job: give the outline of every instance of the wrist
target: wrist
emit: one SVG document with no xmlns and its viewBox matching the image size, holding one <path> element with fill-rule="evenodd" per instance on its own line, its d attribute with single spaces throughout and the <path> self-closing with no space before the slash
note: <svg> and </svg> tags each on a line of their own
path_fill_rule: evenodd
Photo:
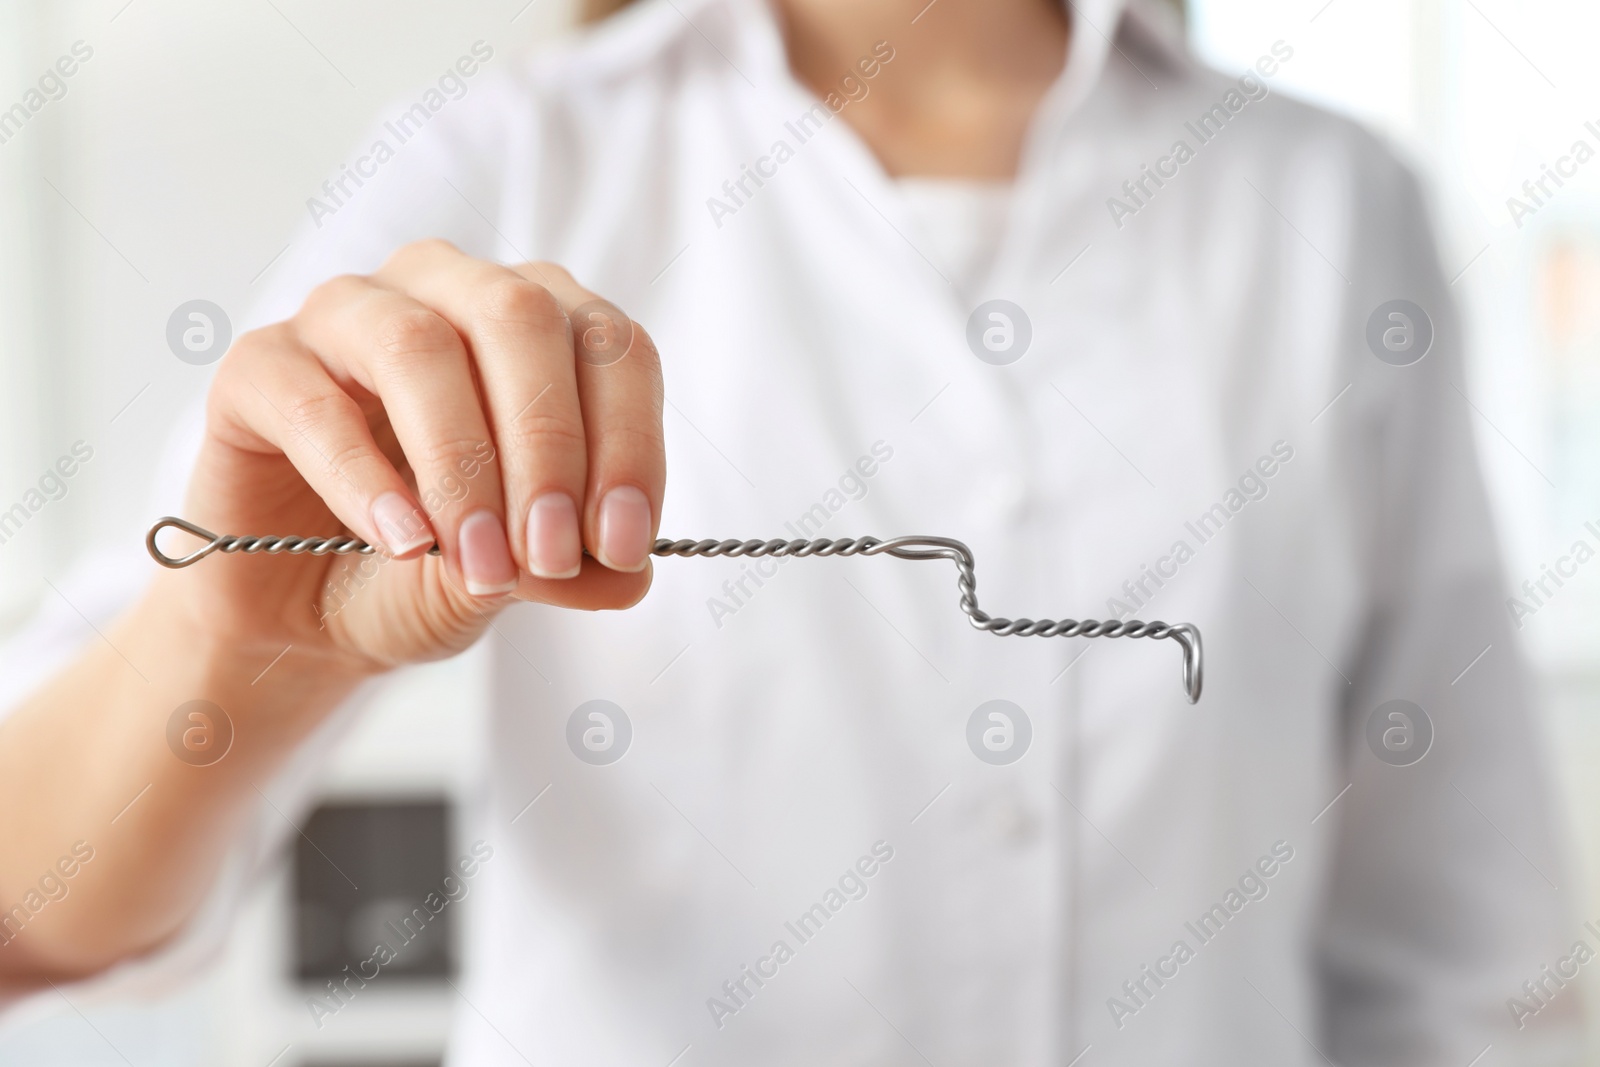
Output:
<svg viewBox="0 0 1600 1067">
<path fill-rule="evenodd" d="M 109 637 L 116 647 L 129 649 L 125 657 L 141 677 L 130 684 L 147 690 L 154 685 L 160 704 L 176 708 L 196 699 L 221 707 L 242 739 L 267 755 L 291 746 L 311 731 L 364 681 L 378 673 L 370 666 L 311 641 L 295 641 L 288 635 L 247 632 L 211 625 L 166 583 L 158 582 Z"/>
</svg>

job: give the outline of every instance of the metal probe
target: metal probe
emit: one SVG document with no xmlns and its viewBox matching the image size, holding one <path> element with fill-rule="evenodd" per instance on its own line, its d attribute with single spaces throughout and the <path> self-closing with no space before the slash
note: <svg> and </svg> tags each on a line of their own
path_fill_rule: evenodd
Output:
<svg viewBox="0 0 1600 1067">
<path fill-rule="evenodd" d="M 886 540 L 868 536 L 842 539 L 748 540 L 657 540 L 651 550 L 654 556 L 751 557 L 889 555 L 908 560 L 949 559 L 958 570 L 959 605 L 974 628 L 1002 636 L 1085 637 L 1172 639 L 1182 648 L 1182 686 L 1189 704 L 1198 703 L 1203 684 L 1203 655 L 1200 631 L 1193 624 L 1137 620 L 1010 619 L 988 615 L 979 607 L 976 596 L 975 560 L 969 547 L 957 539 L 928 536 L 905 536 Z M 378 548 L 350 536 L 323 538 L 219 535 L 180 518 L 168 516 L 153 525 L 146 536 L 147 549 L 156 562 L 171 569 L 184 568 L 216 552 L 256 554 L 377 554 Z M 181 529 L 208 542 L 189 554 L 178 557 L 165 555 L 156 545 L 158 533 L 169 527 Z M 429 553 L 439 554 L 437 544 Z"/>
</svg>

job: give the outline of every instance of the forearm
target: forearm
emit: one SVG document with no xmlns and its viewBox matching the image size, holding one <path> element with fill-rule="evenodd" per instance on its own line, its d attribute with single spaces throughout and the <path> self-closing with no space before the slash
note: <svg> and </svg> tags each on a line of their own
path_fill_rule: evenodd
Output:
<svg viewBox="0 0 1600 1067">
<path fill-rule="evenodd" d="M 46 977 L 88 974 L 163 941 L 177 930 L 204 896 L 241 818 L 271 774 L 362 678 L 332 659 L 291 648 L 274 664 L 282 648 L 231 647 L 207 633 L 159 583 L 147 597 L 0 726 L 0 809 L 9 825 L 0 843 L 0 984 L 27 985 Z M 211 763 L 169 743 L 169 722 L 180 705 L 203 699 L 223 708 L 234 731 L 225 756 Z M 45 906 L 6 918 L 32 892 Z"/>
</svg>

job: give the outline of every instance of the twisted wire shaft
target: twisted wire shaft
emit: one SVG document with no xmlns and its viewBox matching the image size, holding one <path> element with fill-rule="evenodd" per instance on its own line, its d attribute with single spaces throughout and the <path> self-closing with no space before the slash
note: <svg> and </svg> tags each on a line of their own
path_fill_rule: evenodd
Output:
<svg viewBox="0 0 1600 1067">
<path fill-rule="evenodd" d="M 1171 639 L 1179 644 L 1183 652 L 1183 689 L 1190 704 L 1198 702 L 1203 684 L 1203 654 L 1199 629 L 1191 624 L 1171 624 L 1161 621 L 1125 620 L 1008 618 L 992 616 L 982 610 L 977 601 L 974 557 L 966 544 L 955 539 L 926 536 L 910 536 L 884 540 L 869 536 L 843 539 L 747 540 L 657 540 L 652 553 L 658 556 L 745 557 L 890 555 L 912 560 L 947 559 L 956 564 L 960 608 L 974 628 L 1001 636 Z"/>
<path fill-rule="evenodd" d="M 321 555 L 338 554 L 375 554 L 376 548 L 354 537 L 309 538 L 285 536 L 276 537 L 268 536 L 230 536 L 219 539 L 215 550 L 224 553 L 279 553 Z"/>
<path fill-rule="evenodd" d="M 988 615 L 977 602 L 974 556 L 966 544 L 956 539 L 927 536 L 910 536 L 888 539 L 865 536 L 856 538 L 684 540 L 658 539 L 651 550 L 654 556 L 753 558 L 768 557 L 842 557 L 886 554 L 909 560 L 949 559 L 956 565 L 959 606 L 974 628 L 1000 636 L 1171 639 L 1179 645 L 1183 651 L 1182 684 L 1188 703 L 1197 703 L 1203 684 L 1203 653 L 1199 629 L 1192 625 L 1130 619 L 1012 619 Z M 374 554 L 375 547 L 353 537 L 305 538 L 301 537 L 219 535 L 179 518 L 165 517 L 152 527 L 146 538 L 148 552 L 159 564 L 174 569 L 188 566 L 215 552 L 257 554 Z M 168 526 L 181 529 L 208 542 L 186 556 L 168 556 L 157 547 L 157 535 Z"/>
</svg>

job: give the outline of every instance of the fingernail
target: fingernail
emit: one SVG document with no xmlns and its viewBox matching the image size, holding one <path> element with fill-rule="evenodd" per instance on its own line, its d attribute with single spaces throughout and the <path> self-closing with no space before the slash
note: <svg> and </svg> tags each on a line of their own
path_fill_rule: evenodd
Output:
<svg viewBox="0 0 1600 1067">
<path fill-rule="evenodd" d="M 432 545 L 435 539 L 426 517 L 398 492 L 389 491 L 380 495 L 373 503 L 371 513 L 374 524 L 387 551 L 393 556 L 402 556 L 418 548 Z"/>
<path fill-rule="evenodd" d="M 474 512 L 463 520 L 459 529 L 459 540 L 462 571 L 468 592 L 476 596 L 495 596 L 513 591 L 518 585 L 517 568 L 510 554 L 503 524 L 497 515 L 487 509 Z"/>
<path fill-rule="evenodd" d="M 643 570 L 650 551 L 652 518 L 649 502 L 643 492 L 633 486 L 620 486 L 613 489 L 603 498 L 599 513 L 598 547 L 600 562 L 610 569 L 627 572 Z"/>
<path fill-rule="evenodd" d="M 561 492 L 549 492 L 536 499 L 530 507 L 527 526 L 527 552 L 530 571 L 538 577 L 562 579 L 576 576 L 581 571 L 582 545 L 576 505 L 568 494 Z"/>
</svg>

